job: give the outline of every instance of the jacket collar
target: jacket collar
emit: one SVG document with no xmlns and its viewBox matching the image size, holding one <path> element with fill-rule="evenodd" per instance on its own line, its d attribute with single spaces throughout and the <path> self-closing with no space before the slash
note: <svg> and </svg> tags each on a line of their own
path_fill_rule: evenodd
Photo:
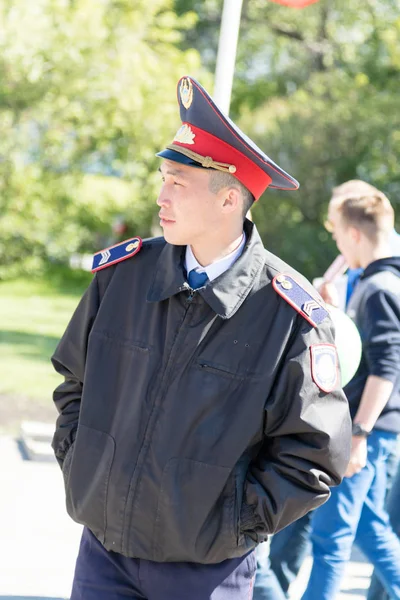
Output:
<svg viewBox="0 0 400 600">
<path fill-rule="evenodd" d="M 380 271 L 390 271 L 400 277 L 400 257 L 394 256 L 375 260 L 368 265 L 365 269 L 360 278 L 363 279 L 368 277 Z"/>
<path fill-rule="evenodd" d="M 228 269 L 235 263 L 242 253 L 246 242 L 246 235 L 242 232 L 242 238 L 239 245 L 237 246 L 235 250 L 226 256 L 212 263 L 206 267 L 201 266 L 194 255 L 190 245 L 187 245 L 186 249 L 184 265 L 188 274 L 195 268 L 199 273 L 206 273 L 210 281 L 214 280 Z"/>
<path fill-rule="evenodd" d="M 261 270 L 265 261 L 265 251 L 262 241 L 254 224 L 246 219 L 244 226 L 247 241 L 242 254 L 230 268 L 198 292 L 214 311 L 221 317 L 227 319 L 234 315 L 244 301 L 253 286 L 255 278 Z M 154 278 L 149 290 L 147 298 L 148 302 L 156 302 L 165 300 L 183 291 L 190 289 L 186 279 L 183 263 L 185 246 L 174 246 L 167 243 L 161 253 L 156 265 Z"/>
</svg>

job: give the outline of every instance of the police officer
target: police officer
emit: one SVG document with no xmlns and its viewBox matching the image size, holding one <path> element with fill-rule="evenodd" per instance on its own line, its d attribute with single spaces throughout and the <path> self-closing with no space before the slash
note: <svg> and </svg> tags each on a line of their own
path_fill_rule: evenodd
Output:
<svg viewBox="0 0 400 600">
<path fill-rule="evenodd" d="M 93 278 L 52 358 L 56 370 L 66 379 L 53 393 L 59 416 L 52 445 L 65 479 L 67 510 L 74 520 L 85 525 L 75 571 L 71 600 L 119 600 L 125 598 L 156 600 L 251 599 L 255 570 L 254 548 L 268 536 L 329 499 L 330 487 L 340 482 L 348 462 L 351 433 L 348 404 L 340 388 L 332 324 L 324 305 L 309 283 L 264 248 L 255 226 L 244 215 L 268 186 L 295 190 L 299 184 L 279 167 L 221 113 L 205 90 L 193 78 L 183 77 L 177 85 L 182 124 L 171 144 L 160 153 L 162 186 L 157 202 L 164 237 L 143 241 L 137 237 L 100 252 L 94 256 Z"/>
</svg>

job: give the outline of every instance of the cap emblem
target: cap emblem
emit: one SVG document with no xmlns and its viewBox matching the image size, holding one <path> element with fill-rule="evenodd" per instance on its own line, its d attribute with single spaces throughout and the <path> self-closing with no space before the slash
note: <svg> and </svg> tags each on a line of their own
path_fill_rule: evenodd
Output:
<svg viewBox="0 0 400 600">
<path fill-rule="evenodd" d="M 173 141 L 181 143 L 190 145 L 194 144 L 195 133 L 192 130 L 189 125 L 185 124 L 183 124 L 179 129 L 177 132 Z"/>
<path fill-rule="evenodd" d="M 188 78 L 182 78 L 180 86 L 180 97 L 183 105 L 187 110 L 191 106 L 193 99 L 193 86 L 191 80 Z"/>
</svg>

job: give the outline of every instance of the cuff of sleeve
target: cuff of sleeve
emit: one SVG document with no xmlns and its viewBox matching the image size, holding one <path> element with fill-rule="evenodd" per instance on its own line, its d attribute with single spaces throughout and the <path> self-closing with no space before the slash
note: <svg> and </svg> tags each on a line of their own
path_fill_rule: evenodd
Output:
<svg viewBox="0 0 400 600">
<path fill-rule="evenodd" d="M 246 531 L 254 529 L 257 525 L 258 521 L 254 511 L 254 507 L 243 503 L 241 510 L 240 517 L 240 527 L 241 531 Z"/>
<path fill-rule="evenodd" d="M 255 511 L 255 507 L 244 504 L 242 507 L 240 517 L 240 533 L 246 537 L 250 539 L 257 544 L 264 542 L 268 539 L 268 535 L 265 530 L 265 527 L 262 523 Z"/>
<path fill-rule="evenodd" d="M 398 378 L 398 370 L 387 369 L 383 368 L 372 368 L 369 375 L 373 375 L 389 381 L 394 384 L 395 384 Z"/>
<path fill-rule="evenodd" d="M 54 436 L 52 445 L 58 464 L 62 467 L 65 458 L 69 450 L 73 444 L 75 440 L 77 431 L 76 427 L 70 431 L 68 436 L 62 439 L 62 440 L 58 445 L 57 442 L 58 440 L 56 439 L 58 431 Z"/>
</svg>

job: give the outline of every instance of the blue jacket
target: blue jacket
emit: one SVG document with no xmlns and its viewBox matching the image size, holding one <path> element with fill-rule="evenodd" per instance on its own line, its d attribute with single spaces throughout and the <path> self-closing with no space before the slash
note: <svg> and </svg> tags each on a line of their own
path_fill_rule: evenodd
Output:
<svg viewBox="0 0 400 600">
<path fill-rule="evenodd" d="M 378 376 L 393 382 L 394 388 L 390 398 L 375 425 L 377 429 L 399 433 L 400 429 L 400 275 L 400 257 L 390 257 L 372 262 L 365 270 L 357 284 L 348 304 L 347 313 L 354 321 L 360 333 L 362 344 L 362 355 L 359 367 L 354 377 L 344 389 L 349 401 L 352 418 L 357 411 L 368 375 Z"/>
</svg>

